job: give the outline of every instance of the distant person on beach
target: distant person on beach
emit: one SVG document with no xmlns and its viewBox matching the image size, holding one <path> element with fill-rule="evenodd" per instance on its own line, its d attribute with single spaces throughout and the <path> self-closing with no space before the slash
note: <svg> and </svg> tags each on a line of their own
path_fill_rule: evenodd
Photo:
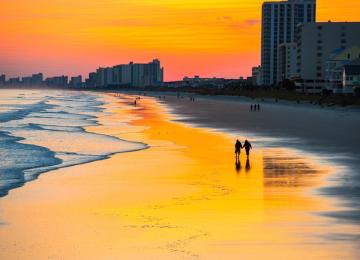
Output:
<svg viewBox="0 0 360 260">
<path fill-rule="evenodd" d="M 257 110 L 260 111 L 260 104 L 257 104 Z"/>
<path fill-rule="evenodd" d="M 250 149 L 252 149 L 252 147 L 251 143 L 247 140 L 245 140 L 245 142 L 243 146 L 245 149 L 247 157 L 249 157 L 250 153 Z"/>
<path fill-rule="evenodd" d="M 241 150 L 243 147 L 240 141 L 238 139 L 235 144 L 235 152 L 236 158 L 239 158 L 241 151 Z"/>
<path fill-rule="evenodd" d="M 135 99 L 134 104 L 134 106 L 137 106 L 137 101 Z"/>
<path fill-rule="evenodd" d="M 251 111 L 253 111 L 253 105 L 251 105 L 250 108 Z"/>
</svg>

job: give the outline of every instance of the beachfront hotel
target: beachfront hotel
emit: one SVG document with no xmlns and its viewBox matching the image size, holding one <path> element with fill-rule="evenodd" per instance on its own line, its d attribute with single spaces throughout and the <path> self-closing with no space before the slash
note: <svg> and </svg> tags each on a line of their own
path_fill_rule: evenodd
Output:
<svg viewBox="0 0 360 260">
<path fill-rule="evenodd" d="M 322 22 L 320 23 L 306 23 L 298 25 L 298 30 L 296 42 L 297 55 L 296 58 L 296 75 L 299 79 L 296 84 L 298 89 L 303 92 L 316 93 L 320 92 L 324 89 L 328 89 L 334 92 L 338 92 L 344 88 L 341 78 L 344 66 L 348 63 L 360 57 L 359 47 L 360 48 L 360 22 Z"/>
<path fill-rule="evenodd" d="M 287 43 L 294 43 L 298 24 L 306 22 L 315 22 L 316 16 L 316 0 L 290 0 L 282 2 L 265 2 L 262 7 L 262 43 L 261 56 L 262 78 L 262 85 L 271 85 L 278 82 L 278 49 L 280 44 Z"/>
<path fill-rule="evenodd" d="M 120 86 L 135 87 L 162 86 L 164 75 L 164 69 L 161 65 L 159 59 L 155 59 L 148 63 L 135 63 L 131 62 L 128 64 L 122 64 L 111 67 L 103 68 L 98 68 L 95 73 L 90 73 L 89 77 L 86 81 L 88 86 L 103 87 Z"/>
</svg>

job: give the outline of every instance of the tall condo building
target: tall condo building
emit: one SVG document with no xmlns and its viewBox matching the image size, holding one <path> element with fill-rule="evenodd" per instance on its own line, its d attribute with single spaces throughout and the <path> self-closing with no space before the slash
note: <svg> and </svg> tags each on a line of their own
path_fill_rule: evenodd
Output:
<svg viewBox="0 0 360 260">
<path fill-rule="evenodd" d="M 327 66 L 329 63 L 333 63 L 334 59 L 341 59 L 344 64 L 353 60 L 359 58 L 359 52 L 355 50 L 360 44 L 360 22 L 322 22 L 320 23 L 305 23 L 298 26 L 298 30 L 296 42 L 297 46 L 297 61 L 296 65 L 297 71 L 297 75 L 300 79 L 297 85 L 303 92 L 321 92 L 328 82 L 333 80 L 327 74 L 331 73 L 331 69 Z M 342 53 L 341 57 L 334 58 L 334 53 Z"/>
<path fill-rule="evenodd" d="M 88 82 L 88 86 L 105 87 L 114 87 L 118 86 L 135 87 L 161 86 L 163 82 L 164 70 L 161 66 L 159 59 L 155 59 L 148 63 L 135 63 L 131 62 L 128 64 L 122 64 L 107 68 L 100 68 L 93 74 L 89 74 L 89 79 L 85 80 Z"/>
<path fill-rule="evenodd" d="M 6 81 L 6 76 L 3 74 L 4 75 L 0 75 L 0 85 L 5 85 Z"/>
<path fill-rule="evenodd" d="M 295 42 L 296 36 L 297 26 L 299 23 L 310 22 L 314 22 L 316 18 L 316 0 L 287 0 L 289 1 L 277 2 L 264 2 L 262 9 L 262 49 L 261 53 L 262 73 L 262 83 L 265 85 L 271 85 L 277 83 L 278 79 L 278 54 L 279 45 L 286 43 L 291 43 Z"/>
</svg>

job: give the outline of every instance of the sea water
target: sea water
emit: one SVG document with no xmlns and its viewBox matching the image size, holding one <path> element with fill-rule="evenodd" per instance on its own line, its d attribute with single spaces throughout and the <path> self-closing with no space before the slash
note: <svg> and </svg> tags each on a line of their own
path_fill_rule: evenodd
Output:
<svg viewBox="0 0 360 260">
<path fill-rule="evenodd" d="M 145 144 L 130 142 L 111 136 L 88 132 L 85 127 L 98 125 L 97 118 L 110 113 L 104 108 L 105 102 L 104 95 L 87 92 L 44 90 L 0 90 L 0 197 L 7 195 L 10 190 L 22 186 L 27 182 L 35 179 L 42 173 L 55 169 L 107 158 L 112 154 L 138 150 L 146 148 Z"/>
</svg>

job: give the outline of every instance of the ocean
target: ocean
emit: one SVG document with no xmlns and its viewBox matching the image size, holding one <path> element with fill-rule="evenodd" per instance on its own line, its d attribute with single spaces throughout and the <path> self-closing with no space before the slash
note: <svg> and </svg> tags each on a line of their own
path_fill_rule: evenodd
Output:
<svg viewBox="0 0 360 260">
<path fill-rule="evenodd" d="M 86 127 L 99 125 L 97 119 L 110 113 L 104 107 L 106 101 L 102 95 L 94 93 L 86 92 L 47 90 L 0 90 L 0 197 L 7 195 L 10 190 L 23 186 L 27 182 L 37 179 L 40 174 L 56 169 L 108 158 L 112 154 L 139 150 L 147 148 L 145 144 L 126 141 L 115 137 L 86 131 Z"/>
</svg>

